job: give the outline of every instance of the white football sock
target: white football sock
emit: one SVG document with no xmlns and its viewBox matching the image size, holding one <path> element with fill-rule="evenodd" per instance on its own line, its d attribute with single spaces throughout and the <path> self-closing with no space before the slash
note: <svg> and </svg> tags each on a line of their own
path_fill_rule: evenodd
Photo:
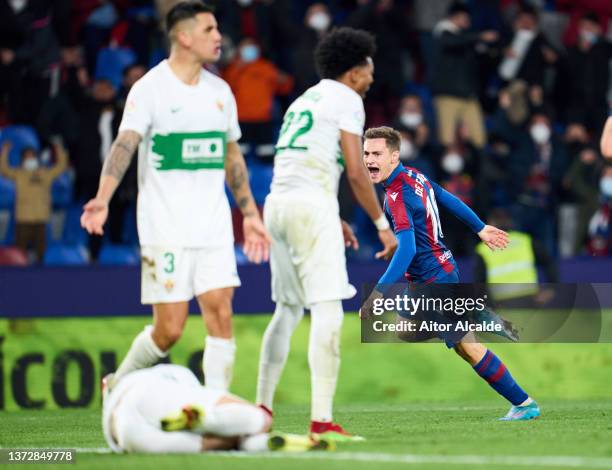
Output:
<svg viewBox="0 0 612 470">
<path fill-rule="evenodd" d="M 119 379 L 128 373 L 133 371 L 151 366 L 167 356 L 167 352 L 162 351 L 155 343 L 152 337 L 153 325 L 147 325 L 142 332 L 137 335 L 132 344 L 126 356 L 119 366 L 112 379 L 111 386 L 117 383 Z"/>
<path fill-rule="evenodd" d="M 239 449 L 243 451 L 252 452 L 256 452 L 265 451 L 269 450 L 268 446 L 269 434 L 267 433 L 261 433 L 254 435 L 246 436 L 242 438 L 239 444 Z"/>
<path fill-rule="evenodd" d="M 299 306 L 277 303 L 273 317 L 267 327 L 263 337 L 260 356 L 256 403 L 262 404 L 271 410 L 273 405 L 273 398 L 279 379 L 284 367 L 289 353 L 291 337 L 303 316 L 303 307 Z"/>
<path fill-rule="evenodd" d="M 267 413 L 260 408 L 246 402 L 244 403 L 227 403 L 215 406 L 206 412 L 201 428 L 197 429 L 198 432 L 220 436 L 227 437 L 258 434 L 269 428 L 270 419 Z"/>
<path fill-rule="evenodd" d="M 228 339 L 217 337 L 207 336 L 205 342 L 205 348 L 203 356 L 203 369 L 205 384 L 208 387 L 214 388 L 227 391 L 231 383 L 234 363 L 236 346 L 233 338 Z"/>
<path fill-rule="evenodd" d="M 332 422 L 332 411 L 333 401 L 340 364 L 340 340 L 343 312 L 341 300 L 316 303 L 311 306 L 311 324 L 309 344 L 308 359 L 311 372 L 311 417 L 313 421 Z"/>
</svg>

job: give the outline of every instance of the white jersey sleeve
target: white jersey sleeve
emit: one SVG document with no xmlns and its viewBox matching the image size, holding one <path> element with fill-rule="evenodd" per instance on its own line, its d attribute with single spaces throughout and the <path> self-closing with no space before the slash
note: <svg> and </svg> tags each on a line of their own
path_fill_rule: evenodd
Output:
<svg viewBox="0 0 612 470">
<path fill-rule="evenodd" d="M 355 95 L 343 106 L 339 108 L 340 113 L 338 117 L 338 121 L 340 130 L 361 136 L 363 135 L 364 126 L 365 124 L 365 113 L 362 100 L 356 95 Z"/>
<path fill-rule="evenodd" d="M 237 112 L 237 106 L 235 98 L 228 86 L 228 91 L 227 93 L 228 97 L 226 101 L 228 107 L 229 117 L 229 125 L 227 135 L 227 142 L 237 142 L 241 137 L 241 130 L 239 126 Z"/>
<path fill-rule="evenodd" d="M 128 95 L 121 123 L 119 128 L 119 132 L 129 130 L 134 131 L 143 136 L 147 135 L 153 120 L 153 111 L 154 103 L 152 98 L 153 94 L 147 90 L 147 84 L 142 80 L 138 80 L 132 87 Z"/>
</svg>

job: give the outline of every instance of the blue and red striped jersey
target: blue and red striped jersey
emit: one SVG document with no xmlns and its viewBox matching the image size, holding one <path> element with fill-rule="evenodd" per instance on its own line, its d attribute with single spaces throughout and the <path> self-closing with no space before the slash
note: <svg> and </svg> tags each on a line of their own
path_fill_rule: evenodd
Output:
<svg viewBox="0 0 612 470">
<path fill-rule="evenodd" d="M 449 194 L 437 184 L 415 169 L 400 164 L 383 184 L 385 191 L 384 210 L 391 218 L 396 235 L 405 230 L 414 230 L 416 252 L 405 272 L 408 280 L 418 282 L 426 282 L 456 269 L 456 264 L 452 255 L 443 242 L 443 233 L 436 198 L 443 196 L 442 192 Z"/>
</svg>

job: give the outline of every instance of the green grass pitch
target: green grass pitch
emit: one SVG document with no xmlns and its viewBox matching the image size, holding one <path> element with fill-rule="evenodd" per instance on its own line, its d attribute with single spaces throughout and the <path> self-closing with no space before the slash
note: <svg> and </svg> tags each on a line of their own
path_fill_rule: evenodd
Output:
<svg viewBox="0 0 612 470">
<path fill-rule="evenodd" d="M 334 453 L 244 455 L 235 453 L 215 455 L 115 455 L 104 453 L 105 445 L 100 428 L 99 395 L 84 409 L 57 409 L 50 398 L 49 388 L 51 360 L 58 350 L 67 348 L 87 350 L 94 360 L 100 351 L 116 350 L 119 357 L 124 354 L 133 336 L 148 322 L 148 318 L 72 320 L 37 320 L 21 333 L 11 332 L 7 321 L 0 321 L 0 335 L 6 336 L 3 347 L 5 378 L 9 375 L 13 360 L 34 347 L 48 358 L 44 365 L 33 367 L 27 376 L 32 395 L 48 399 L 46 410 L 19 410 L 11 400 L 10 387 L 5 383 L 6 411 L 0 412 L 0 447 L 78 448 L 77 467 L 82 468 L 182 468 L 273 469 L 418 468 L 612 468 L 612 344 L 496 344 L 491 346 L 506 363 L 516 378 L 539 402 L 543 411 L 543 418 L 532 422 L 506 423 L 495 420 L 507 411 L 507 405 L 451 351 L 440 344 L 409 345 L 405 344 L 367 345 L 359 343 L 359 323 L 355 315 L 347 315 L 342 340 L 342 367 L 337 394 L 336 419 L 350 430 L 367 437 L 367 442 L 341 444 Z M 296 332 L 289 361 L 278 390 L 275 429 L 288 432 L 305 433 L 308 424 L 309 380 L 306 358 L 309 324 L 307 318 Z M 233 390 L 248 399 L 254 398 L 259 342 L 269 316 L 237 316 L 235 322 L 238 351 Z M 203 331 L 199 317 L 189 318 L 186 333 L 173 352 L 172 361 L 184 365 L 191 352 L 202 347 Z"/>
</svg>

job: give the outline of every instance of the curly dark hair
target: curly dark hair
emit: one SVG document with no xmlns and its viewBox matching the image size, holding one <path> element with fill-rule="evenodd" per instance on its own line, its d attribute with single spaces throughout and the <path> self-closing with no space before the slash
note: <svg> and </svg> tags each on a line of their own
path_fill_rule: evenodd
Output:
<svg viewBox="0 0 612 470">
<path fill-rule="evenodd" d="M 315 50 L 315 60 L 319 74 L 323 78 L 337 79 L 343 74 L 355 66 L 365 65 L 368 57 L 372 57 L 376 50 L 375 37 L 366 31 L 354 29 L 349 27 L 342 27 L 340 28 L 335 28 L 320 41 Z"/>
</svg>

